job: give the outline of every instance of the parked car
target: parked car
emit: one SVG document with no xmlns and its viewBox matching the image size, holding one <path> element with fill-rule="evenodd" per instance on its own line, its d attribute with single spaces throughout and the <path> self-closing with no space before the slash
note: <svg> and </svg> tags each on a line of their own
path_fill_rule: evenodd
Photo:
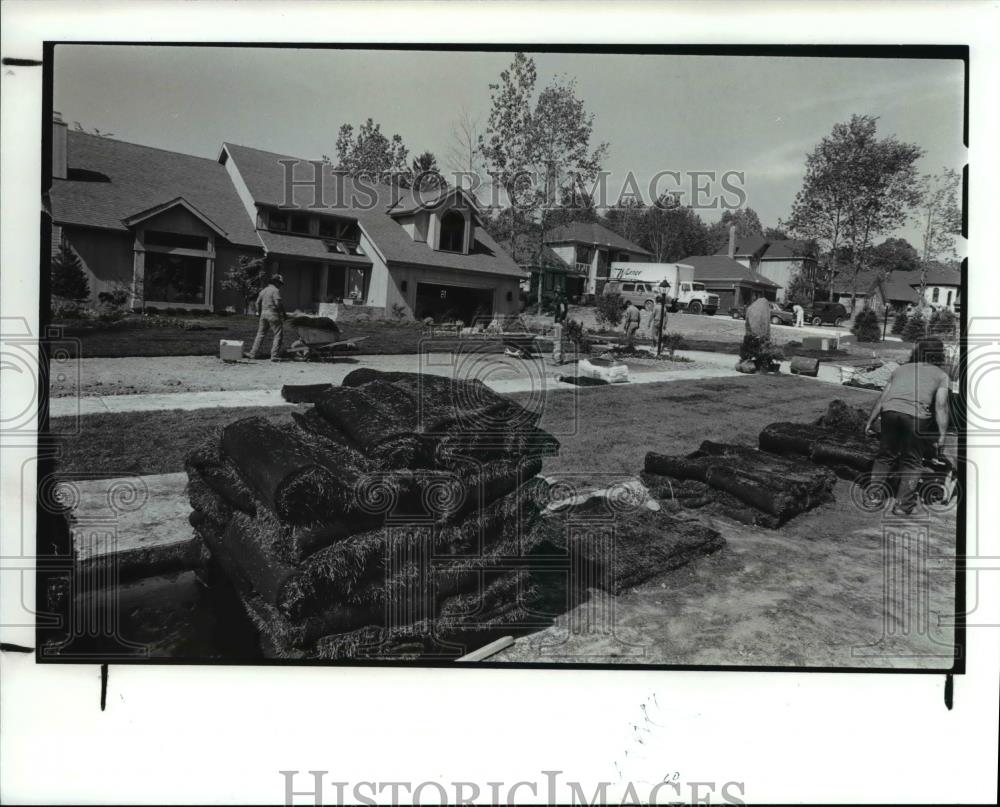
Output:
<svg viewBox="0 0 1000 807">
<path fill-rule="evenodd" d="M 793 312 L 783 309 L 777 302 L 771 302 L 770 307 L 771 311 L 770 320 L 771 324 L 794 325 L 795 317 Z M 746 310 L 746 306 L 741 305 L 730 309 L 730 314 L 733 319 L 741 319 L 745 318 Z"/>
<path fill-rule="evenodd" d="M 604 286 L 603 295 L 619 294 L 622 298 L 623 302 L 632 303 L 640 307 L 652 307 L 655 303 L 656 297 L 665 291 L 651 282 L 641 281 L 629 281 L 609 280 Z"/>
<path fill-rule="evenodd" d="M 823 324 L 832 324 L 839 328 L 849 317 L 848 311 L 843 304 L 834 302 L 817 302 L 805 313 L 805 320 L 815 326 L 819 326 Z"/>
</svg>

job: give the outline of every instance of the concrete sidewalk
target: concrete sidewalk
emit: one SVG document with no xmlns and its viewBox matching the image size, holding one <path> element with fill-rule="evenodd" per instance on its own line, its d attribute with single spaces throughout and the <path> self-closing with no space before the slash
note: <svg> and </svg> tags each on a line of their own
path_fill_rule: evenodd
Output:
<svg viewBox="0 0 1000 807">
<path fill-rule="evenodd" d="M 72 397 L 49 399 L 49 417 L 71 417 L 96 414 L 179 409 L 186 410 L 213 408 L 292 406 L 281 398 L 280 390 L 232 390 L 218 391 Z M 565 369 L 545 364 L 544 372 L 515 378 L 485 379 L 484 383 L 498 393 L 507 394 L 540 391 L 546 392 L 579 389 L 576 385 L 558 381 L 558 375 L 572 373 L 572 365 L 566 365 Z M 732 367 L 726 368 L 722 365 L 688 370 L 646 371 L 632 372 L 632 384 L 660 383 L 734 376 L 739 375 Z"/>
</svg>

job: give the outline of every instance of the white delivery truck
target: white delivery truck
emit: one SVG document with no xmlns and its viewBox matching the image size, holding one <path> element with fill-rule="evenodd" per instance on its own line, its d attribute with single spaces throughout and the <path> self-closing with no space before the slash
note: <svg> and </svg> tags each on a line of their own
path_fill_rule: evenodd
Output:
<svg viewBox="0 0 1000 807">
<path fill-rule="evenodd" d="M 610 279 L 605 288 L 604 293 L 618 292 L 628 299 L 636 284 L 643 284 L 648 289 L 652 287 L 660 289 L 664 280 L 670 285 L 665 290 L 670 301 L 670 311 L 683 310 L 693 314 L 706 313 L 713 316 L 719 308 L 719 296 L 706 291 L 704 284 L 694 281 L 694 266 L 678 263 L 652 263 L 612 262 L 610 272 Z"/>
</svg>

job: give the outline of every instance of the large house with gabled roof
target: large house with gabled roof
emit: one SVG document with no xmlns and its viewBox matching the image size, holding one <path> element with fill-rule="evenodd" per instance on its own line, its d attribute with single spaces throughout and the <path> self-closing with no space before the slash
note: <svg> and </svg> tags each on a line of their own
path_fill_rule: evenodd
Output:
<svg viewBox="0 0 1000 807">
<path fill-rule="evenodd" d="M 775 299 L 779 302 L 785 302 L 787 293 L 795 276 L 801 273 L 810 278 L 814 276 L 816 265 L 816 257 L 806 242 L 794 239 L 773 239 L 762 236 L 739 236 L 731 233 L 729 244 L 717 251 L 716 256 L 727 256 L 775 284 L 776 288 Z"/>
<path fill-rule="evenodd" d="M 58 117 L 53 124 L 52 184 L 45 203 L 53 224 L 53 244 L 67 243 L 80 258 L 95 300 L 100 291 L 127 290 L 135 306 L 205 310 L 239 309 L 238 294 L 223 287 L 226 271 L 244 255 L 264 258 L 267 273 L 284 276 L 283 296 L 287 310 L 317 311 L 324 302 L 367 306 L 374 314 L 470 321 L 518 312 L 519 284 L 526 273 L 488 236 L 474 199 L 462 189 L 444 188 L 418 192 L 383 182 L 353 178 L 327 164 L 225 142 L 214 160 L 72 131 Z"/>
<path fill-rule="evenodd" d="M 564 275 L 566 292 L 571 298 L 600 294 L 609 277 L 612 262 L 649 262 L 652 256 L 648 250 L 624 238 L 598 222 L 573 222 L 552 228 L 545 234 L 544 243 L 548 250 L 549 262 Z"/>
</svg>

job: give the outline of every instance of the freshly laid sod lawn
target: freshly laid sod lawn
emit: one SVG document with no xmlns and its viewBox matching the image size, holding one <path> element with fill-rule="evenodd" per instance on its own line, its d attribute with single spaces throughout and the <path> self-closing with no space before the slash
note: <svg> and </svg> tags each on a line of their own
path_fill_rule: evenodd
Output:
<svg viewBox="0 0 1000 807">
<path fill-rule="evenodd" d="M 220 339 L 243 340 L 248 350 L 256 336 L 257 318 L 233 315 L 192 318 L 182 321 L 190 327 L 174 324 L 155 327 L 142 327 L 136 318 L 108 326 L 97 323 L 80 323 L 69 321 L 55 324 L 63 327 L 71 357 L 75 358 L 78 350 L 83 358 L 112 357 L 218 355 Z M 416 322 L 372 321 L 343 324 L 343 338 L 366 337 L 359 345 L 359 354 L 414 354 L 422 350 L 440 350 L 458 341 L 451 332 L 442 329 L 431 335 L 425 326 Z M 488 352 L 503 352 L 502 344 L 497 340 L 466 339 L 461 340 L 463 350 L 480 350 Z M 286 326 L 284 343 L 287 348 L 297 337 L 294 327 Z"/>
<path fill-rule="evenodd" d="M 546 459 L 545 471 L 637 475 L 647 450 L 677 453 L 695 450 L 703 439 L 754 444 L 762 427 L 777 420 L 811 421 L 820 415 L 835 397 L 857 406 L 870 407 L 875 399 L 871 392 L 821 383 L 790 376 L 745 376 L 729 379 L 707 379 L 682 382 L 573 389 L 548 393 L 542 402 L 541 426 L 556 435 L 562 444 L 559 456 Z M 63 450 L 58 469 L 65 474 L 84 472 L 108 477 L 183 471 L 183 456 L 224 425 L 245 416 L 260 415 L 279 421 L 289 418 L 290 407 L 253 407 L 105 414 L 51 419 L 51 432 L 60 437 Z M 527 393 L 510 396 L 535 409 L 540 404 Z"/>
</svg>

